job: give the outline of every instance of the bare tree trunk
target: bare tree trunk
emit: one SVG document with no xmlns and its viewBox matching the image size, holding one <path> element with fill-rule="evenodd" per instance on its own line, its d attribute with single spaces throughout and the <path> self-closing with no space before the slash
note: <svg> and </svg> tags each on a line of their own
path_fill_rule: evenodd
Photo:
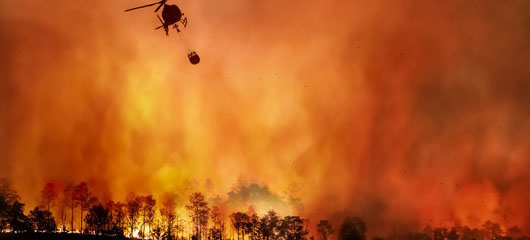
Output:
<svg viewBox="0 0 530 240">
<path fill-rule="evenodd" d="M 47 208 L 48 213 L 49 212 L 50 206 L 50 201 L 48 201 Z M 49 218 L 46 218 L 46 226 L 49 226 Z"/>
<path fill-rule="evenodd" d="M 80 232 L 83 233 L 83 227 L 82 229 L 83 223 L 83 207 L 81 204 L 80 209 L 81 209 L 80 212 L 81 213 L 80 218 L 81 222 L 80 223 Z"/>
<path fill-rule="evenodd" d="M 143 219 L 142 224 L 142 238 L 146 239 L 145 238 L 145 234 L 144 236 L 145 232 L 145 215 L 146 217 L 145 213 L 145 209 L 143 210 L 143 214 L 142 221 Z"/>
<path fill-rule="evenodd" d="M 72 199 L 71 212 L 71 231 L 73 234 L 73 228 L 74 230 L 73 226 L 74 212 L 74 206 L 73 201 Z"/>
</svg>

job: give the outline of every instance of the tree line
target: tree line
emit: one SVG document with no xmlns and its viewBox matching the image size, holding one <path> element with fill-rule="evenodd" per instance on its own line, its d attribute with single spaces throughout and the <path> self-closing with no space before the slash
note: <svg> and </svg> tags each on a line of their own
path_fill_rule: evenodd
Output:
<svg viewBox="0 0 530 240">
<path fill-rule="evenodd" d="M 218 205 L 210 207 L 202 192 L 191 193 L 185 206 L 189 218 L 184 218 L 178 214 L 176 199 L 171 196 L 164 197 L 159 205 L 152 195 L 143 196 L 130 193 L 124 203 L 111 201 L 102 202 L 92 195 L 87 184 L 83 182 L 76 185 L 70 184 L 60 191 L 51 183 L 47 183 L 41 191 L 40 204 L 25 215 L 24 206 L 17 193 L 6 179 L 0 179 L 0 232 L 23 233 L 33 232 L 46 233 L 66 232 L 105 236 L 125 236 L 145 239 L 166 240 L 222 240 L 226 239 L 237 240 L 322 240 L 366 240 L 366 224 L 358 217 L 345 217 L 336 232 L 329 220 L 321 220 L 315 225 L 316 233 L 309 237 L 310 221 L 297 216 L 281 216 L 273 210 L 269 210 L 265 215 L 259 216 L 251 205 L 247 211 L 239 211 L 226 215 Z M 470 228 L 466 226 L 458 226 L 450 228 L 426 228 L 421 232 L 395 232 L 388 235 L 385 239 L 436 240 L 530 240 L 519 228 L 515 227 L 503 231 L 497 223 L 488 221 L 480 228 Z M 79 211 L 79 226 L 74 225 L 74 211 Z M 52 214 L 52 207 L 56 207 L 57 217 Z M 375 237 L 371 240 L 384 240 L 379 237 Z"/>
<path fill-rule="evenodd" d="M 210 239 L 219 240 L 236 238 L 240 240 L 275 239 L 307 239 L 307 221 L 297 216 L 280 217 L 274 210 L 270 210 L 265 216 L 259 217 L 251 206 L 247 212 L 235 212 L 226 217 L 219 206 L 210 207 L 204 195 L 199 192 L 192 193 L 188 198 L 189 202 L 184 206 L 188 214 L 187 220 L 178 214 L 176 201 L 173 197 L 169 196 L 162 199 L 161 204 L 157 204 L 156 199 L 151 195 L 143 196 L 130 193 L 126 198 L 125 203 L 112 201 L 102 202 L 92 195 L 86 182 L 82 182 L 76 185 L 69 184 L 60 192 L 53 183 L 47 183 L 41 192 L 40 204 L 30 211 L 29 215 L 24 215 L 24 206 L 15 190 L 11 188 L 10 183 L 5 179 L 0 179 L 0 232 L 24 233 L 31 232 L 47 233 L 62 232 L 90 234 L 95 235 L 136 237 L 146 239 L 182 239 L 197 240 Z M 53 216 L 51 207 L 57 207 L 58 217 Z"/>
</svg>

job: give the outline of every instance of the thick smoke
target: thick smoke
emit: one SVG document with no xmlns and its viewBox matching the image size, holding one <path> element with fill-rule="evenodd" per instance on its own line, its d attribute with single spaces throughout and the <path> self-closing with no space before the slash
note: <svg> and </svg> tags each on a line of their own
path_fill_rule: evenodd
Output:
<svg viewBox="0 0 530 240">
<path fill-rule="evenodd" d="M 170 192 L 178 195 L 181 202 L 190 191 L 201 190 L 211 197 L 245 196 L 242 191 L 263 193 L 287 209 L 317 221 L 326 217 L 336 224 L 348 215 L 360 216 L 366 221 L 371 236 L 399 229 L 419 230 L 426 225 L 446 225 L 458 223 L 478 226 L 488 219 L 499 222 L 504 227 L 518 226 L 530 233 L 529 178 L 530 78 L 528 42 L 530 38 L 530 2 L 524 0 L 504 1 L 348 1 L 213 1 L 178 1 L 190 23 L 185 33 L 193 49 L 200 54 L 202 61 L 197 67 L 187 63 L 186 50 L 175 36 L 165 37 L 163 32 L 152 30 L 159 24 L 151 10 L 123 13 L 123 9 L 147 3 L 143 1 L 36 1 L 21 0 L 0 2 L 0 175 L 10 179 L 24 200 L 32 203 L 47 180 L 62 183 L 87 181 L 95 194 L 102 198 L 124 199 L 128 192 L 161 196 Z M 249 179 L 260 184 L 237 185 L 239 179 Z M 289 198 L 301 199 L 301 203 L 289 204 Z"/>
</svg>

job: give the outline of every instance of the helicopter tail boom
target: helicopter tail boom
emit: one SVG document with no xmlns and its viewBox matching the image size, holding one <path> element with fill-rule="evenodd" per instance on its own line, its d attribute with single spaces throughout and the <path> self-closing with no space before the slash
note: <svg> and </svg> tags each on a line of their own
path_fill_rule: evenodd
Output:
<svg viewBox="0 0 530 240">
<path fill-rule="evenodd" d="M 163 27 L 166 33 L 167 36 L 168 34 L 168 25 L 166 25 L 160 17 L 158 14 L 157 17 L 162 24 L 162 25 L 156 28 L 155 29 L 155 30 L 159 29 Z"/>
</svg>

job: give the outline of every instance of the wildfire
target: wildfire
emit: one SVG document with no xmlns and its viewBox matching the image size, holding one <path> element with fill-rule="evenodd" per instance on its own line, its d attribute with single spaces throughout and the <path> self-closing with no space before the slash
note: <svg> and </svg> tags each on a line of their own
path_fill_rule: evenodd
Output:
<svg viewBox="0 0 530 240">
<path fill-rule="evenodd" d="M 112 200 L 124 202 L 131 191 L 140 196 L 152 195 L 159 205 L 168 194 L 175 197 L 176 214 L 189 225 L 188 212 L 184 207 L 193 192 L 202 192 L 211 205 L 219 205 L 227 213 L 246 211 L 251 205 L 260 217 L 273 208 L 282 216 L 300 216 L 315 223 L 325 218 L 338 227 L 346 217 L 357 216 L 367 223 L 369 237 L 399 231 L 419 231 L 428 226 L 458 226 L 480 227 L 488 220 L 499 223 L 505 231 L 516 225 L 526 232 L 530 232 L 530 176 L 529 97 L 528 4 L 526 0 L 516 0 L 499 4 L 493 1 L 368 1 L 352 0 L 318 1 L 314 0 L 266 1 L 211 0 L 178 2 L 189 21 L 184 33 L 192 45 L 201 55 L 201 65 L 189 65 L 177 36 L 152 31 L 159 23 L 155 16 L 134 12 L 123 14 L 124 10 L 136 4 L 129 1 L 41 1 L 19 0 L 1 2 L 0 19 L 0 176 L 8 178 L 26 204 L 26 213 L 38 204 L 44 183 L 53 182 L 60 193 L 70 184 L 86 183 L 102 204 Z M 71 208 L 57 209 L 58 204 L 52 208 L 61 225 L 71 219 Z M 82 213 L 78 208 L 73 214 L 74 223 L 65 225 L 78 230 Z M 191 230 L 187 226 L 182 233 L 189 235 Z"/>
</svg>

